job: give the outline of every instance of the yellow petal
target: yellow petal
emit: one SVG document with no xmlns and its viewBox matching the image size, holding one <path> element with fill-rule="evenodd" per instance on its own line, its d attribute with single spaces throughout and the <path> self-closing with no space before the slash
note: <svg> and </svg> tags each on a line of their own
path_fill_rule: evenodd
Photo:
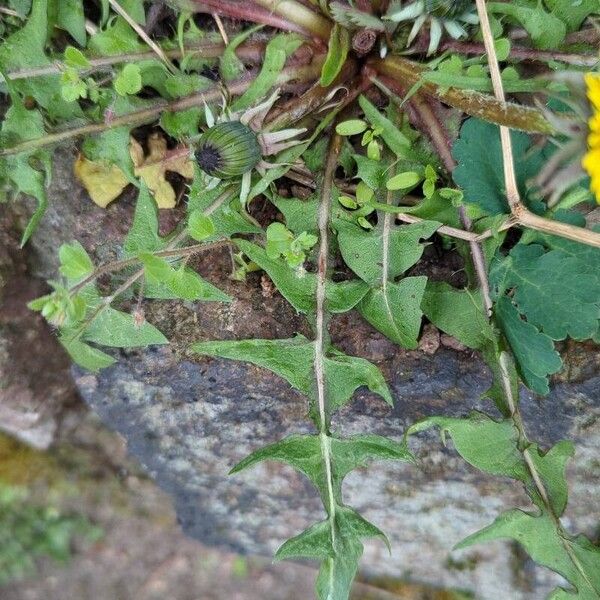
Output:
<svg viewBox="0 0 600 600">
<path fill-rule="evenodd" d="M 104 161 L 90 161 L 79 154 L 74 166 L 74 171 L 76 178 L 80 181 L 87 191 L 94 203 L 103 208 L 118 197 L 129 182 L 121 169 L 115 165 Z"/>
</svg>

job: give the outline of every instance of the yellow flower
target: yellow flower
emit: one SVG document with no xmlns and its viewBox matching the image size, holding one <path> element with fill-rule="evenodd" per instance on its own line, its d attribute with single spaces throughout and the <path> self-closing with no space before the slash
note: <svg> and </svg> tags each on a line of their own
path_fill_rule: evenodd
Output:
<svg viewBox="0 0 600 600">
<path fill-rule="evenodd" d="M 587 95 L 591 104 L 592 115 L 589 120 L 588 150 L 583 159 L 582 164 L 589 175 L 591 180 L 591 191 L 595 194 L 597 202 L 600 204 L 600 76 L 590 73 L 585 76 L 587 88 Z"/>
</svg>

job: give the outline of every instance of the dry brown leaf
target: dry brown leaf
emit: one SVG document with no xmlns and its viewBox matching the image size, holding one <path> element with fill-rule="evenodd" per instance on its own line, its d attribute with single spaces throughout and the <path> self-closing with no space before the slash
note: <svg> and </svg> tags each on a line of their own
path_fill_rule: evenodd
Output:
<svg viewBox="0 0 600 600">
<path fill-rule="evenodd" d="M 150 136 L 148 141 L 149 154 L 145 157 L 143 148 L 134 138 L 130 138 L 130 153 L 134 166 L 134 173 L 143 180 L 154 197 L 159 208 L 173 208 L 176 203 L 175 191 L 166 179 L 166 172 L 175 172 L 187 179 L 193 178 L 194 168 L 187 148 L 181 146 L 168 151 L 166 141 L 162 135 L 155 133 Z M 121 169 L 104 161 L 91 161 L 80 155 L 77 159 L 74 167 L 75 175 L 87 190 L 92 200 L 98 205 L 104 208 L 120 195 L 129 182 L 127 178 Z"/>
</svg>

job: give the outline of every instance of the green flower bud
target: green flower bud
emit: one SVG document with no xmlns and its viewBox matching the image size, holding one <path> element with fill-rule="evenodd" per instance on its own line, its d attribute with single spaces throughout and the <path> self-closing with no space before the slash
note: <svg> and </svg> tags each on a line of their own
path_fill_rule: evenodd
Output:
<svg viewBox="0 0 600 600">
<path fill-rule="evenodd" d="M 209 175 L 222 179 L 232 178 L 240 176 L 254 168 L 261 159 L 261 148 L 256 134 L 249 128 L 238 121 L 231 121 L 217 124 L 206 131 L 200 138 L 195 154 L 196 159 L 200 168 Z"/>
</svg>

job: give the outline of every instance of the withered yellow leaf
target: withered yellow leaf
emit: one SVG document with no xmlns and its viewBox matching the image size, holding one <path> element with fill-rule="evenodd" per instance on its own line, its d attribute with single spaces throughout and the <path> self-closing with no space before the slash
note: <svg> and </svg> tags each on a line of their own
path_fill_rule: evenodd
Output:
<svg viewBox="0 0 600 600">
<path fill-rule="evenodd" d="M 134 173 L 142 179 L 154 197 L 158 208 L 173 208 L 176 203 L 175 192 L 166 178 L 166 172 L 175 172 L 187 179 L 193 178 L 194 170 L 193 163 L 189 156 L 189 150 L 182 146 L 169 150 L 166 141 L 163 136 L 158 133 L 153 133 L 148 140 L 148 147 L 149 153 L 145 157 L 143 148 L 134 138 L 130 138 L 130 153 L 134 166 Z M 76 177 L 84 186 L 95 203 L 104 208 L 119 196 L 129 182 L 122 170 L 114 164 L 110 164 L 104 161 L 91 161 L 79 155 L 74 168 Z"/>
<path fill-rule="evenodd" d="M 103 208 L 118 197 L 129 182 L 121 169 L 115 165 L 104 161 L 91 161 L 79 154 L 74 166 L 75 176 L 84 186 L 94 203 Z"/>
<path fill-rule="evenodd" d="M 165 176 L 167 172 L 175 172 L 187 179 L 193 178 L 194 170 L 193 163 L 190 158 L 188 149 L 184 147 L 177 147 L 168 151 L 166 140 L 159 133 L 151 134 L 148 140 L 148 155 L 144 158 L 144 153 L 140 144 L 132 138 L 130 145 L 130 152 L 135 167 L 134 172 L 144 181 L 154 197 L 159 208 L 173 208 L 176 203 L 175 192 Z"/>
</svg>

